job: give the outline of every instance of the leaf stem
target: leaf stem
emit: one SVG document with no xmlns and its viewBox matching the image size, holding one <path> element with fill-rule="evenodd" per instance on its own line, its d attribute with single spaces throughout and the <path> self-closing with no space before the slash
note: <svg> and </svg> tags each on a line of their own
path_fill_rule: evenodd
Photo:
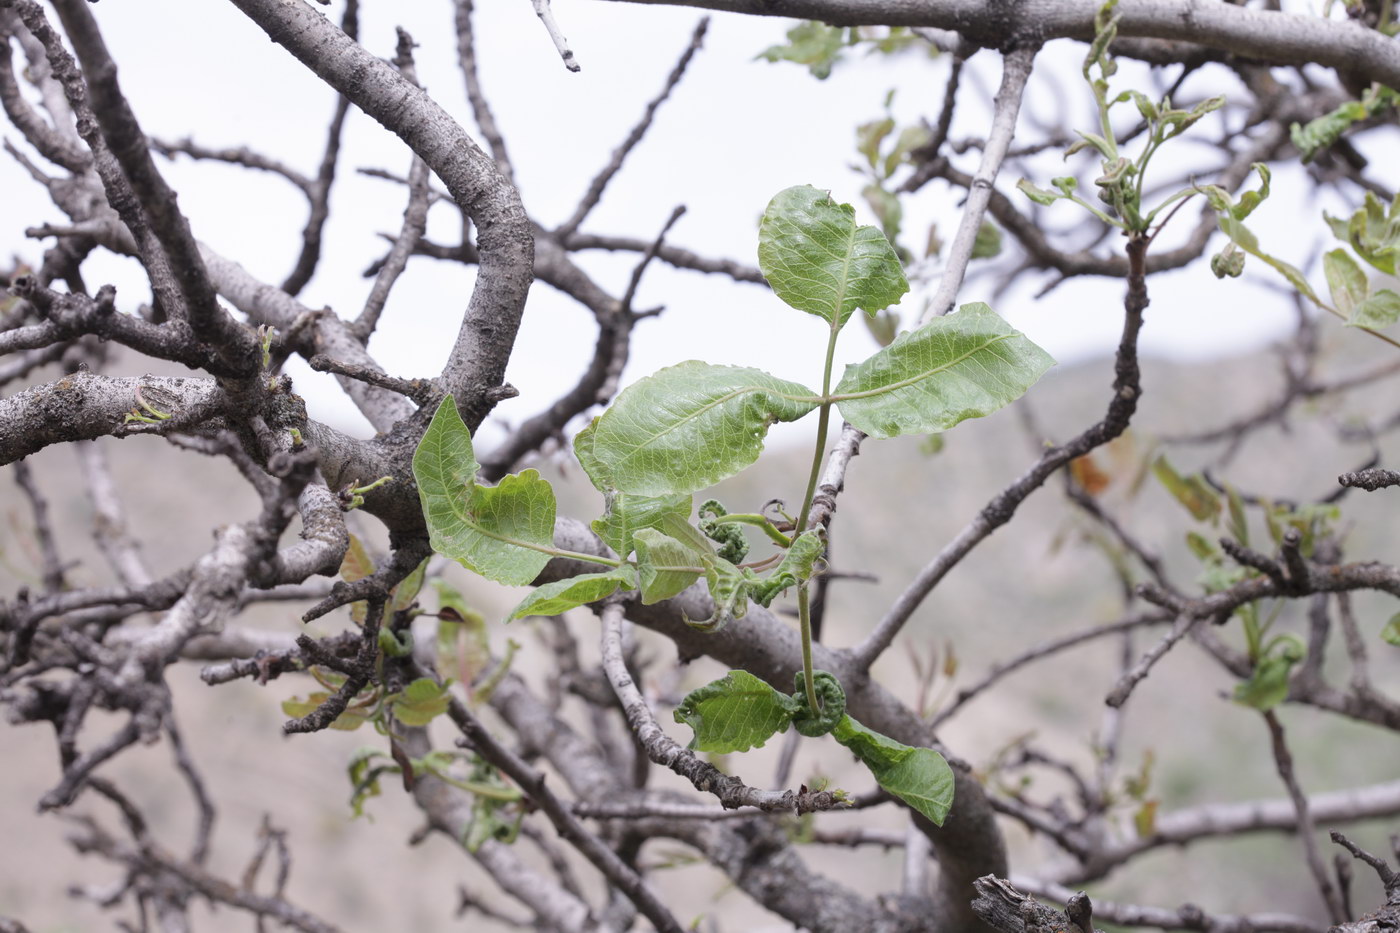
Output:
<svg viewBox="0 0 1400 933">
<path fill-rule="evenodd" d="M 808 484 L 797 519 L 794 540 L 806 530 L 819 478 L 822 458 L 827 442 L 831 405 L 831 381 L 835 348 L 840 329 L 839 313 L 833 315 L 826 352 L 822 386 L 823 401 L 819 408 L 818 427 Z M 806 700 L 813 715 L 817 715 L 821 708 L 815 693 L 809 591 L 808 581 L 800 582 L 797 595 Z"/>
</svg>

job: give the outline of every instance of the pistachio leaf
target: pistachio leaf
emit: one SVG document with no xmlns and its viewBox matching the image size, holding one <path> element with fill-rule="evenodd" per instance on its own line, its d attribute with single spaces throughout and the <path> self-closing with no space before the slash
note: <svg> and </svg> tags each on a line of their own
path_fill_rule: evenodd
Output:
<svg viewBox="0 0 1400 933">
<path fill-rule="evenodd" d="M 779 298 L 794 308 L 820 316 L 834 326 L 841 327 L 857 308 L 872 314 L 898 301 L 910 288 L 895 250 L 879 228 L 857 225 L 853 206 L 835 203 L 826 191 L 807 185 L 790 187 L 778 193 L 770 202 L 759 224 L 759 267 Z"/>
<path fill-rule="evenodd" d="M 894 342 L 859 364 L 848 366 L 834 393 L 843 418 L 867 434 L 879 438 L 944 431 L 965 419 L 988 415 L 1018 398 L 1055 362 L 1046 352 L 1010 326 L 988 306 L 981 302 L 964 305 L 957 313 L 938 317 L 913 332 L 900 335 Z"/>
</svg>

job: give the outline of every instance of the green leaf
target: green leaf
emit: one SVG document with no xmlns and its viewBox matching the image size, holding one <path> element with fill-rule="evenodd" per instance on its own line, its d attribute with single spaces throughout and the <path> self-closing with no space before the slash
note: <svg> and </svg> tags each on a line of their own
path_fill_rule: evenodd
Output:
<svg viewBox="0 0 1400 933">
<path fill-rule="evenodd" d="M 1298 150 L 1304 163 L 1310 162 L 1320 151 L 1333 145 L 1347 128 L 1368 116 L 1368 108 L 1359 101 L 1348 101 L 1334 110 L 1303 125 L 1294 122 L 1290 129 L 1290 139 Z"/>
<path fill-rule="evenodd" d="M 1185 477 L 1181 476 L 1164 456 L 1160 454 L 1152 464 L 1152 471 L 1163 487 L 1199 521 L 1215 521 L 1221 512 L 1222 507 L 1219 496 L 1209 486 L 1198 473 Z"/>
<path fill-rule="evenodd" d="M 807 580 L 813 575 L 815 565 L 825 552 L 825 541 L 817 530 L 808 530 L 796 539 L 787 551 L 778 567 L 762 578 L 760 583 L 750 594 L 755 603 L 768 607 L 776 596 L 784 590 Z"/>
<path fill-rule="evenodd" d="M 880 159 L 880 150 L 883 140 L 894 130 L 896 125 L 893 118 L 888 116 L 880 120 L 872 121 L 859 125 L 856 130 L 857 142 L 857 151 L 864 156 L 872 169 L 876 167 Z"/>
<path fill-rule="evenodd" d="M 866 765 L 883 789 L 904 801 L 937 825 L 942 826 L 952 805 L 954 790 L 954 776 L 945 759 L 933 749 L 907 746 L 867 728 L 847 715 L 837 725 L 832 735 L 841 744 L 849 749 Z"/>
<path fill-rule="evenodd" d="M 611 595 L 620 587 L 627 589 L 635 589 L 636 571 L 628 565 L 603 573 L 584 574 L 540 586 L 512 610 L 505 622 L 530 615 L 547 616 L 557 615 L 571 609 L 601 600 Z"/>
<path fill-rule="evenodd" d="M 992 221 L 983 221 L 976 234 L 970 259 L 980 259 L 996 257 L 1002 250 L 1002 232 Z"/>
<path fill-rule="evenodd" d="M 835 326 L 842 326 L 857 307 L 871 314 L 898 302 L 910 288 L 894 249 L 881 231 L 871 226 L 857 226 L 852 205 L 835 203 L 825 191 L 806 185 L 791 187 L 779 192 L 770 202 L 760 222 L 758 254 L 760 269 L 778 297 L 794 308 L 820 316 Z"/>
<path fill-rule="evenodd" d="M 1047 353 L 1010 326 L 984 303 L 965 304 L 957 313 L 937 318 L 912 333 L 904 334 L 860 364 L 848 366 L 835 392 L 842 417 L 870 436 L 884 438 L 907 434 L 941 432 L 968 418 L 986 416 L 1021 396 L 1054 362 Z"/>
<path fill-rule="evenodd" d="M 590 479 L 595 488 L 606 493 L 611 490 L 615 491 L 616 487 L 610 480 L 605 465 L 594 455 L 594 444 L 599 418 L 595 416 L 590 423 L 575 436 L 573 444 L 575 454 L 580 464 Z M 618 555 L 625 558 L 626 555 Z"/>
<path fill-rule="evenodd" d="M 1305 648 L 1301 640 L 1291 635 L 1277 637 L 1256 665 L 1250 680 L 1237 685 L 1234 692 L 1234 699 L 1241 704 L 1263 711 L 1271 709 L 1284 701 L 1288 695 L 1290 670 L 1305 657 Z"/>
<path fill-rule="evenodd" d="M 676 539 L 654 529 L 648 528 L 636 532 L 635 540 L 642 601 L 644 605 L 650 605 L 677 595 L 696 581 L 701 574 L 695 569 L 704 565 L 702 556 Z"/>
<path fill-rule="evenodd" d="M 910 126 L 901 131 L 892 150 L 886 155 L 884 166 L 884 174 L 886 178 L 892 175 L 897 167 L 905 161 L 910 161 L 913 152 L 929 144 L 932 138 L 930 131 L 922 126 Z"/>
<path fill-rule="evenodd" d="M 703 620 L 687 620 L 691 626 L 707 632 L 717 632 L 734 619 L 742 618 L 746 615 L 749 597 L 759 583 L 757 575 L 750 569 L 740 568 L 716 555 L 707 557 L 705 575 L 708 588 L 715 607 L 711 616 Z"/>
<path fill-rule="evenodd" d="M 1373 193 L 1367 192 L 1364 204 L 1345 221 L 1323 215 L 1338 238 L 1348 242 L 1360 257 L 1379 270 L 1389 275 L 1397 274 L 1397 257 L 1400 253 L 1400 195 L 1393 201 L 1388 209 Z"/>
<path fill-rule="evenodd" d="M 1393 646 L 1400 647 L 1400 612 L 1391 617 L 1381 631 L 1381 637 L 1384 641 Z"/>
<path fill-rule="evenodd" d="M 676 515 L 683 521 L 688 520 L 693 507 L 690 494 L 682 494 L 654 497 L 637 495 L 611 490 L 605 494 L 607 506 L 603 517 L 593 521 L 591 526 L 595 533 L 624 560 L 633 550 L 633 538 L 637 531 L 646 528 L 659 528 L 667 515 Z"/>
<path fill-rule="evenodd" d="M 700 751 L 721 754 L 746 751 L 761 746 L 774 734 L 785 732 L 793 714 L 793 700 L 758 678 L 742 670 L 732 670 L 725 677 L 692 691 L 674 711 L 675 722 L 689 725 L 695 733 L 690 748 Z"/>
<path fill-rule="evenodd" d="M 396 585 L 392 591 L 389 609 L 390 614 L 408 609 L 414 602 L 421 591 L 425 578 L 428 561 L 426 558 L 406 577 Z"/>
<path fill-rule="evenodd" d="M 755 369 L 713 365 L 691 360 L 662 370 L 633 384 L 600 416 L 587 440 L 585 466 L 605 476 L 610 486 L 633 494 L 660 496 L 694 492 L 738 472 L 758 459 L 768 427 L 774 422 L 796 420 L 816 407 L 819 401 L 811 390 Z"/>
<path fill-rule="evenodd" d="M 772 62 L 789 61 L 807 66 L 813 75 L 819 79 L 828 77 L 834 64 L 839 58 L 843 44 L 843 29 L 812 21 L 799 24 L 787 32 L 787 43 L 772 46 L 759 54 L 756 58 Z"/>
<path fill-rule="evenodd" d="M 1379 330 L 1394 324 L 1400 317 L 1400 294 L 1388 289 L 1381 289 L 1367 298 L 1354 309 L 1350 318 L 1346 323 L 1350 326 L 1356 326 Z"/>
<path fill-rule="evenodd" d="M 1238 203 L 1229 209 L 1235 220 L 1242 221 L 1270 196 L 1271 171 L 1265 163 L 1256 162 L 1250 167 L 1259 174 L 1261 183 L 1259 189 L 1243 193 Z M 1222 102 L 1224 98 L 1214 98 Z"/>
<path fill-rule="evenodd" d="M 1323 255 L 1323 265 L 1333 302 L 1337 309 L 1346 315 L 1351 315 L 1352 311 L 1366 299 L 1369 289 L 1368 278 L 1353 258 L 1344 249 L 1335 249 Z"/>
<path fill-rule="evenodd" d="M 401 770 L 398 765 L 388 763 L 389 757 L 386 753 L 376 748 L 367 746 L 356 749 L 347 765 L 347 773 L 352 786 L 351 805 L 354 818 L 365 816 L 364 805 L 368 798 L 380 795 L 379 777 L 385 773 L 397 773 Z M 375 765 L 375 759 L 384 759 L 385 763 Z"/>
<path fill-rule="evenodd" d="M 507 476 L 495 487 L 475 483 L 477 469 L 470 436 L 450 395 L 440 405 L 413 458 L 413 469 L 433 549 L 483 576 L 512 586 L 531 583 L 551 557 L 537 548 L 552 548 L 555 505 L 553 489 L 534 469 Z"/>
<path fill-rule="evenodd" d="M 1037 204 L 1048 206 L 1061 199 L 1065 196 L 1057 192 L 1037 187 L 1026 179 L 1021 178 L 1015 187 Z"/>
<path fill-rule="evenodd" d="M 354 731 L 370 719 L 374 712 L 373 705 L 359 705 L 353 703 L 331 723 L 330 728 L 343 731 Z M 282 702 L 281 706 L 283 713 L 292 718 L 302 718 L 312 713 L 330 698 L 330 692 L 314 692 L 304 701 L 294 697 Z"/>
<path fill-rule="evenodd" d="M 450 703 L 450 695 L 447 688 L 430 678 L 419 678 L 410 683 L 399 693 L 390 696 L 394 717 L 405 726 L 423 726 L 428 724 L 432 719 L 446 711 Z"/>
</svg>

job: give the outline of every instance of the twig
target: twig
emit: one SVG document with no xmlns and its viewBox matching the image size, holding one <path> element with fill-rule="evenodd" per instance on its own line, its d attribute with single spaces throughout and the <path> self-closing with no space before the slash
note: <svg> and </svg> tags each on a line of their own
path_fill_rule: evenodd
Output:
<svg viewBox="0 0 1400 933">
<path fill-rule="evenodd" d="M 1121 708 L 1138 684 L 1147 677 L 1157 662 L 1167 653 L 1200 622 L 1201 617 L 1183 613 L 1177 616 L 1171 629 L 1131 668 L 1123 674 L 1105 699 L 1107 705 L 1114 708 Z"/>
<path fill-rule="evenodd" d="M 1141 613 L 1113 622 L 1096 626 L 1043 642 L 1008 660 L 995 664 L 983 678 L 965 687 L 959 689 L 953 702 L 931 719 L 930 726 L 936 729 L 949 719 L 965 704 L 1009 674 L 1031 663 L 1072 647 L 1112 634 L 1131 631 L 1140 627 L 1168 622 L 1174 618 L 1172 613 L 1159 610 Z"/>
<path fill-rule="evenodd" d="M 1146 285 L 1146 244 L 1141 240 L 1129 240 L 1128 255 L 1132 271 L 1128 281 L 1123 332 L 1115 359 L 1113 394 L 1103 419 L 1064 445 L 1047 449 L 1025 474 L 993 498 L 964 529 L 921 570 L 891 606 L 864 641 L 852 651 L 852 659 L 859 669 L 867 669 L 892 643 L 923 600 L 946 574 L 996 529 L 1010 520 L 1020 504 L 1058 469 L 1126 431 L 1141 393 L 1137 343 L 1148 301 Z"/>
<path fill-rule="evenodd" d="M 457 35 L 459 64 L 463 73 L 467 97 L 477 124 L 502 175 L 515 185 L 513 169 L 504 138 L 496 122 L 488 101 L 482 90 L 479 77 L 475 47 L 475 34 L 472 20 L 473 0 L 455 0 L 455 23 Z"/>
<path fill-rule="evenodd" d="M 316 177 L 305 190 L 310 204 L 309 216 L 302 232 L 302 246 L 294 267 L 282 284 L 280 289 L 292 296 L 298 295 L 310 280 L 315 271 L 320 259 L 324 227 L 329 217 L 329 203 L 331 190 L 336 173 L 344 125 L 351 102 L 345 95 L 337 95 L 336 105 L 327 133 L 326 144 Z M 358 38 L 358 0 L 347 0 L 341 22 L 341 30 L 353 39 Z"/>
<path fill-rule="evenodd" d="M 377 273 L 375 281 L 361 313 L 350 327 L 366 343 L 375 329 L 391 290 L 403 270 L 418 241 L 424 234 L 429 206 L 429 187 L 430 173 L 425 162 L 415 154 L 408 175 L 409 199 L 403 215 L 401 230 Z M 396 64 L 404 77 L 417 85 L 412 53 L 412 40 L 408 33 L 400 27 Z"/>
<path fill-rule="evenodd" d="M 1297 816 L 1297 835 L 1302 844 L 1306 861 L 1334 924 L 1340 924 L 1348 919 L 1340 899 L 1318 851 L 1314 822 L 1310 812 L 1308 799 L 1302 790 L 1294 771 L 1293 760 L 1287 745 L 1284 729 L 1274 710 L 1270 709 L 1262 713 L 1269 730 L 1276 769 L 1289 794 Z"/>
<path fill-rule="evenodd" d="M 983 221 L 996 179 L 1013 137 L 1025 87 L 1031 73 L 1034 58 L 1039 50 L 1039 45 L 1017 47 L 1004 55 L 1002 81 L 995 99 L 991 130 L 977 172 L 972 181 L 959 224 L 936 292 L 928 304 L 923 319 L 948 313 L 953 307 L 971 259 L 975 239 Z"/>
<path fill-rule="evenodd" d="M 562 58 L 567 69 L 572 72 L 580 72 L 580 66 L 554 18 L 551 7 L 550 0 L 531 0 L 532 4 L 537 15 L 545 27 L 551 39 Z"/>
<path fill-rule="evenodd" d="M 694 29 L 690 42 L 669 75 L 661 92 L 647 104 L 643 116 L 612 155 L 609 161 L 593 179 L 572 215 L 553 232 L 560 243 L 567 243 L 592 210 L 597 206 L 608 184 L 621 168 L 627 157 L 649 130 L 655 114 L 681 80 L 690 62 L 700 47 L 708 27 L 709 17 L 703 17 Z M 548 10 L 547 0 L 533 0 L 537 10 Z"/>
<path fill-rule="evenodd" d="M 799 793 L 791 791 L 762 791 L 747 786 L 739 779 L 723 773 L 671 739 L 661 729 L 628 671 L 622 654 L 621 639 L 623 608 L 619 602 L 606 604 L 601 613 L 603 665 L 632 731 L 650 759 L 687 779 L 699 790 L 714 794 L 725 808 L 753 807 L 761 810 L 803 813 L 840 807 L 844 805 L 835 792 L 825 791 Z"/>
<path fill-rule="evenodd" d="M 1367 491 L 1372 491 L 1392 486 L 1400 485 L 1400 472 L 1381 468 L 1376 468 L 1354 472 L 1343 473 L 1338 477 L 1338 481 L 1342 486 L 1357 488 Z"/>
<path fill-rule="evenodd" d="M 584 827 L 569 809 L 545 784 L 545 776 L 499 742 L 454 695 L 447 711 L 471 747 L 486 760 L 515 781 L 545 813 L 561 836 L 577 848 L 609 881 L 635 904 L 660 933 L 681 933 L 682 928 L 647 883 L 608 846 Z M 432 676 L 428 672 L 414 664 L 415 676 Z"/>
<path fill-rule="evenodd" d="M 44 589 L 50 593 L 57 593 L 65 588 L 65 568 L 58 552 L 47 501 L 38 488 L 28 463 L 21 460 L 14 463 L 15 479 L 28 500 L 34 521 L 35 535 L 40 551 Z"/>
</svg>

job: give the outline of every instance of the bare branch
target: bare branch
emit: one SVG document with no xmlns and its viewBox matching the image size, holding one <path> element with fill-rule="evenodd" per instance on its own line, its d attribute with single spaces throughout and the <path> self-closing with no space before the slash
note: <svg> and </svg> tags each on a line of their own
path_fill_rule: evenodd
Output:
<svg viewBox="0 0 1400 933">
<path fill-rule="evenodd" d="M 656 112 L 679 83 L 695 53 L 699 50 L 708 27 L 709 19 L 705 16 L 695 27 L 689 44 L 668 77 L 662 91 L 647 104 L 641 119 L 633 128 L 623 142 L 613 153 L 610 160 L 592 181 L 572 216 L 554 231 L 555 238 L 566 244 L 600 200 L 608 184 L 621 168 L 627 157 L 645 135 L 650 127 Z M 542 3 L 547 5 L 547 0 L 534 0 L 538 11 Z"/>
</svg>

